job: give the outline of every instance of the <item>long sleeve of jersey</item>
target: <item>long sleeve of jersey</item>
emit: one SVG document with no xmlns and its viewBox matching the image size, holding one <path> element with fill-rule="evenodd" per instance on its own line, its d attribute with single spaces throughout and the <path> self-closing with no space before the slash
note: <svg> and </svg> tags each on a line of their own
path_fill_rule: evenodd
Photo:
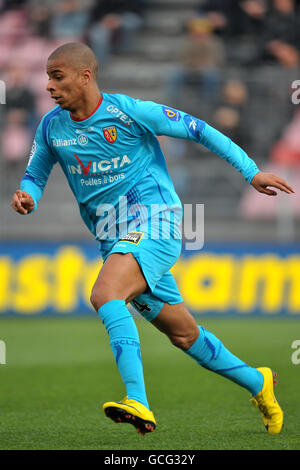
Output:
<svg viewBox="0 0 300 470">
<path fill-rule="evenodd" d="M 201 144 L 211 151 L 225 160 L 240 172 L 250 184 L 255 174 L 260 171 L 254 161 L 248 156 L 246 152 L 229 138 L 205 122 L 181 111 L 148 101 L 134 100 L 134 118 L 145 127 L 145 129 L 157 135 L 164 135 L 176 138 L 181 138 L 191 140 Z"/>
<path fill-rule="evenodd" d="M 55 163 L 59 163 L 79 204 L 81 213 L 93 214 L 100 200 L 106 202 L 115 201 L 119 194 L 126 194 L 131 188 L 132 180 L 136 181 L 147 167 L 153 178 L 155 173 L 157 181 L 163 176 L 165 183 L 165 192 L 172 187 L 163 156 L 155 136 L 163 135 L 191 140 L 202 145 L 225 160 L 238 170 L 249 183 L 259 170 L 254 162 L 243 149 L 205 122 L 181 111 L 150 101 L 137 100 L 125 95 L 104 93 L 103 102 L 95 113 L 81 122 L 72 121 L 68 112 L 57 106 L 43 117 L 36 133 L 29 161 L 20 188 L 31 195 L 36 207 L 41 198 L 49 176 Z M 89 227 L 93 225 L 93 216 L 87 215 Z"/>
<path fill-rule="evenodd" d="M 46 141 L 44 120 L 43 119 L 37 129 L 33 143 L 27 167 L 23 179 L 21 180 L 20 189 L 28 193 L 33 198 L 35 205 L 34 211 L 36 209 L 37 205 L 43 194 L 44 189 L 54 164 L 56 163 L 55 159 L 48 146 Z"/>
</svg>

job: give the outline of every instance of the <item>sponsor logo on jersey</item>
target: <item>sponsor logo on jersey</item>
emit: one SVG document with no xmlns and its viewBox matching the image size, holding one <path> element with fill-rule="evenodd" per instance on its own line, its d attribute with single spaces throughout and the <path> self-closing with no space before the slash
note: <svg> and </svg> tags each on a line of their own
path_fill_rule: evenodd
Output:
<svg viewBox="0 0 300 470">
<path fill-rule="evenodd" d="M 113 105 L 109 105 L 106 109 L 112 116 L 120 121 L 124 124 L 128 126 L 132 126 L 130 125 L 135 122 L 133 120 L 127 115 L 123 112 Z"/>
<path fill-rule="evenodd" d="M 58 138 L 60 139 L 52 139 L 52 143 L 54 147 L 63 147 L 68 146 L 77 145 L 77 138 L 68 139 L 64 139 Z"/>
<path fill-rule="evenodd" d="M 197 119 L 190 115 L 185 115 L 184 117 L 184 121 L 187 126 L 190 133 L 195 137 L 200 134 L 203 129 L 205 124 L 204 121 Z"/>
<path fill-rule="evenodd" d="M 89 161 L 87 166 L 84 166 L 82 162 L 79 157 L 75 154 L 75 157 L 79 164 L 81 168 L 84 175 L 87 176 L 88 176 L 88 175 L 92 162 L 91 160 Z"/>
<path fill-rule="evenodd" d="M 97 175 L 110 172 L 111 173 L 115 170 L 117 171 L 121 169 L 125 166 L 131 163 L 131 159 L 126 155 L 119 157 L 113 157 L 109 160 L 105 159 L 95 161 L 90 159 L 87 163 L 83 163 L 81 159 L 75 154 L 74 155 L 79 165 L 68 164 L 68 170 L 70 174 L 75 175 L 75 174 L 87 176 L 90 175 Z"/>
<path fill-rule="evenodd" d="M 179 111 L 175 110 L 174 109 L 163 106 L 163 108 L 162 106 L 163 112 L 167 117 L 169 119 L 172 121 L 180 121 L 181 117 Z"/>
<path fill-rule="evenodd" d="M 114 143 L 117 137 L 117 131 L 115 126 L 108 126 L 110 127 L 105 127 L 103 130 L 103 134 L 106 140 L 110 143 Z"/>
<path fill-rule="evenodd" d="M 85 134 L 81 133 L 77 138 L 65 139 L 57 138 L 59 139 L 52 139 L 52 143 L 54 147 L 64 147 L 69 146 L 78 145 L 78 144 L 82 146 L 87 144 L 88 142 L 88 138 Z"/>
</svg>

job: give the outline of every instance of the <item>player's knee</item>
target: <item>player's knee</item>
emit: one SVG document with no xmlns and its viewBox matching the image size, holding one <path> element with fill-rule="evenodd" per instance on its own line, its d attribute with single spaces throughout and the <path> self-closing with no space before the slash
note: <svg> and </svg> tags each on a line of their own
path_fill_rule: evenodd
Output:
<svg viewBox="0 0 300 470">
<path fill-rule="evenodd" d="M 95 285 L 92 289 L 90 297 L 90 301 L 95 310 L 98 311 L 100 307 L 101 307 L 109 301 L 117 299 L 122 300 L 120 294 L 116 292 L 107 285 Z"/>
<path fill-rule="evenodd" d="M 90 301 L 95 310 L 98 311 L 98 310 L 103 304 L 101 300 L 101 296 L 99 294 L 96 289 L 93 288 L 90 295 Z"/>
</svg>

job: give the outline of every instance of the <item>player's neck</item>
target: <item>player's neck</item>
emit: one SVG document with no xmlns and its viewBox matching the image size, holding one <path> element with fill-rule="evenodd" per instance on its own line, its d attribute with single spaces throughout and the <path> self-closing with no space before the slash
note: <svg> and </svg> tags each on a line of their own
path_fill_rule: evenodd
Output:
<svg viewBox="0 0 300 470">
<path fill-rule="evenodd" d="M 87 96 L 86 95 L 80 104 L 79 102 L 78 108 L 69 112 L 72 119 L 76 121 L 80 121 L 86 119 L 92 115 L 96 110 L 99 106 L 102 100 L 102 96 L 100 91 L 98 89 L 97 92 L 91 94 Z"/>
</svg>

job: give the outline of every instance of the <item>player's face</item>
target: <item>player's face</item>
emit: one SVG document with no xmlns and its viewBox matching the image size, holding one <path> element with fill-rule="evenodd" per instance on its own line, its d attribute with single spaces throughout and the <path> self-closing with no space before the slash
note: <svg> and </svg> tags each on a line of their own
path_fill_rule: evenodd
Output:
<svg viewBox="0 0 300 470">
<path fill-rule="evenodd" d="M 55 60 L 49 60 L 47 66 L 47 73 L 49 77 L 47 86 L 47 90 L 55 101 L 63 109 L 72 111 L 76 109 L 83 94 L 83 87 L 82 78 L 79 72 L 69 67 L 61 61 Z"/>
</svg>

